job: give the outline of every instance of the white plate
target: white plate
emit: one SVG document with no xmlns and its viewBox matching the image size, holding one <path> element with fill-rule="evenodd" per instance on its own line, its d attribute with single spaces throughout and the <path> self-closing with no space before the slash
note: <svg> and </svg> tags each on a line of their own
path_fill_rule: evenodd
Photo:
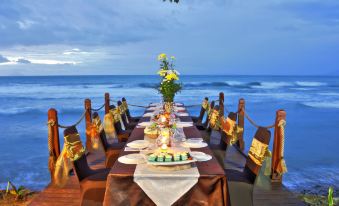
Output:
<svg viewBox="0 0 339 206">
<path fill-rule="evenodd" d="M 202 138 L 189 138 L 189 140 L 188 138 L 186 142 L 190 144 L 198 144 L 204 141 L 203 140 Z"/>
<path fill-rule="evenodd" d="M 208 146 L 208 144 L 204 142 L 196 143 L 192 143 L 184 142 L 181 144 L 183 147 L 190 148 L 202 148 Z"/>
<path fill-rule="evenodd" d="M 147 161 L 148 164 L 159 166 L 166 166 L 181 165 L 191 163 L 198 161 L 197 160 L 193 158 L 192 160 L 180 161 L 174 162 L 176 161 L 172 162 L 153 162 Z"/>
<path fill-rule="evenodd" d="M 192 151 L 191 150 L 190 155 L 198 161 L 207 161 L 212 159 L 212 156 L 208 154 L 202 152 L 196 151 Z"/>
<path fill-rule="evenodd" d="M 188 116 L 190 115 L 187 113 L 177 113 L 176 115 L 181 117 Z"/>
<path fill-rule="evenodd" d="M 142 116 L 145 117 L 150 117 L 154 115 L 154 113 L 152 112 L 148 112 L 150 113 L 146 113 Z"/>
<path fill-rule="evenodd" d="M 142 127 L 146 127 L 151 125 L 153 123 L 151 122 L 142 122 L 140 123 L 136 126 Z"/>
<path fill-rule="evenodd" d="M 132 153 L 134 154 L 130 154 L 123 156 L 119 157 L 118 160 L 120 162 L 124 164 L 140 164 L 145 163 L 146 159 L 145 161 L 145 156 L 143 154 L 137 153 Z"/>
<path fill-rule="evenodd" d="M 148 147 L 150 143 L 146 140 L 136 140 L 132 142 L 130 142 L 126 145 L 131 148 L 138 149 L 142 149 Z"/>
</svg>

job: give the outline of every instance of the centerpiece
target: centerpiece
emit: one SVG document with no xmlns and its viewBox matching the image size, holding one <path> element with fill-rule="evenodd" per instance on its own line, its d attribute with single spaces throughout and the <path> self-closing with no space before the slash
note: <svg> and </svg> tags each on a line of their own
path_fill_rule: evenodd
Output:
<svg viewBox="0 0 339 206">
<path fill-rule="evenodd" d="M 160 69 L 158 72 L 161 78 L 161 81 L 158 87 L 158 91 L 162 94 L 164 105 L 168 105 L 166 106 L 172 105 L 174 100 L 175 94 L 179 92 L 182 88 L 182 84 L 178 82 L 179 78 L 179 74 L 180 75 L 178 71 L 174 69 L 175 64 L 174 66 L 175 57 L 173 56 L 170 57 L 170 60 L 168 60 L 167 55 L 163 53 L 158 56 L 158 60 L 160 63 Z"/>
</svg>

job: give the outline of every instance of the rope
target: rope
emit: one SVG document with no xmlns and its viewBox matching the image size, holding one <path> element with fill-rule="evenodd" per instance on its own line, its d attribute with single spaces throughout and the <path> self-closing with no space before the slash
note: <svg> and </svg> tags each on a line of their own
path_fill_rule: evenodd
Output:
<svg viewBox="0 0 339 206">
<path fill-rule="evenodd" d="M 66 126 L 58 124 L 58 127 L 66 129 L 67 128 L 71 127 L 76 126 L 82 121 L 86 114 L 87 110 L 85 110 L 83 114 L 82 114 L 80 118 L 75 124 L 68 126 Z"/>
<path fill-rule="evenodd" d="M 251 119 L 247 113 L 247 111 L 246 113 L 244 109 L 244 114 L 245 116 L 252 125 L 257 128 L 262 127 L 268 129 L 276 127 L 275 126 L 275 124 L 267 126 L 261 126 L 255 123 L 253 119 Z"/>
<path fill-rule="evenodd" d="M 104 103 L 100 108 L 96 109 L 93 109 L 92 107 L 91 111 L 95 111 L 96 112 L 101 110 L 105 105 Z"/>
<path fill-rule="evenodd" d="M 287 169 L 286 164 L 284 158 L 284 150 L 285 134 L 285 129 L 286 121 L 282 119 L 283 120 L 280 120 L 278 124 L 279 132 L 281 137 L 280 148 L 281 154 L 281 158 L 278 165 L 280 165 L 279 171 L 278 169 L 277 171 L 281 174 L 286 173 L 287 171 Z"/>
<path fill-rule="evenodd" d="M 55 121 L 54 120 L 50 120 L 47 122 L 48 130 L 48 144 L 49 156 L 54 156 L 53 154 L 52 139 L 52 128 L 55 124 Z"/>
<path fill-rule="evenodd" d="M 48 163 L 48 167 L 52 175 L 53 175 L 55 167 L 56 159 L 56 155 L 54 154 L 52 142 L 52 127 L 55 126 L 55 122 L 54 120 L 50 120 L 47 122 L 48 130 L 48 148 L 49 154 Z M 52 181 L 54 181 L 53 179 L 52 177 Z"/>
</svg>

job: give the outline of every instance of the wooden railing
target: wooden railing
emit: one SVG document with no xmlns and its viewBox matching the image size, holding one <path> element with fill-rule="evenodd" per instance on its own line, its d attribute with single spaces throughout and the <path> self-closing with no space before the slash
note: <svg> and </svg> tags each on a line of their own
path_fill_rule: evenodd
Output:
<svg viewBox="0 0 339 206">
<path fill-rule="evenodd" d="M 284 126 L 286 125 L 281 125 L 282 123 L 286 123 L 286 113 L 283 109 L 276 110 L 276 116 L 274 124 L 269 126 L 262 126 L 268 129 L 274 128 L 273 151 L 272 151 L 271 174 L 271 182 L 282 182 L 283 170 L 280 165 L 284 165 L 284 147 L 285 137 Z M 235 146 L 241 151 L 244 151 L 245 146 L 244 137 L 245 116 L 251 124 L 258 128 L 261 125 L 256 124 L 253 120 L 249 118 L 248 114 L 245 113 L 245 101 L 242 97 L 238 102 L 238 107 L 236 112 L 237 114 L 237 126 L 244 129 L 238 134 L 238 138 L 237 142 Z M 224 113 L 226 110 L 229 114 L 229 110 L 225 107 L 224 94 L 223 92 L 219 92 L 219 112 L 221 117 L 225 115 Z"/>
<path fill-rule="evenodd" d="M 283 160 L 284 150 L 284 129 L 281 125 L 281 121 L 286 121 L 286 112 L 283 110 L 277 110 L 276 115 L 274 127 L 274 137 L 272 157 L 271 172 L 272 172 L 271 179 L 274 182 L 282 182 L 282 174 L 280 166 Z M 48 122 L 49 134 L 48 138 L 49 160 L 49 168 L 51 176 L 51 180 L 53 181 L 53 177 L 55 165 L 56 161 L 60 154 L 59 128 L 60 126 L 58 120 L 58 114 L 56 109 L 52 108 L 48 110 Z M 245 124 L 245 100 L 241 98 L 238 103 L 237 112 L 237 123 L 239 127 L 244 128 Z M 92 121 L 92 111 L 93 111 L 90 99 L 85 99 L 84 103 L 85 115 L 86 131 L 88 130 Z M 219 109 L 220 116 L 224 116 L 225 110 L 228 112 L 230 111 L 225 107 L 224 94 L 223 92 L 219 92 Z M 111 101 L 109 93 L 105 93 L 104 98 L 104 105 L 100 108 L 95 110 L 95 111 L 99 110 L 104 107 L 105 113 L 106 114 L 109 112 L 110 102 Z M 245 147 L 244 136 L 244 129 L 242 132 L 238 134 L 238 141 L 236 144 L 240 151 L 243 151 Z M 90 135 L 86 133 L 86 147 L 91 149 L 91 140 Z M 272 126 L 268 126 L 267 128 L 272 128 Z M 259 125 L 255 125 L 256 127 Z M 63 128 L 66 126 L 62 126 Z M 76 122 L 79 123 L 80 121 Z"/>
</svg>

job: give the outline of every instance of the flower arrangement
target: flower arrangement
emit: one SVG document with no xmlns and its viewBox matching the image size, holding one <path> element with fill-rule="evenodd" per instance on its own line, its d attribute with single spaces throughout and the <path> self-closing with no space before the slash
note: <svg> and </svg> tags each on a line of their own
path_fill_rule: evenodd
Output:
<svg viewBox="0 0 339 206">
<path fill-rule="evenodd" d="M 158 73 L 162 79 L 160 84 L 158 88 L 159 93 L 161 93 L 163 97 L 163 101 L 166 102 L 173 102 L 174 100 L 175 94 L 181 90 L 182 88 L 182 84 L 177 82 L 179 79 L 179 72 L 174 69 L 174 65 L 175 57 L 173 56 L 170 57 L 170 62 L 168 59 L 166 54 L 163 53 L 158 56 L 158 60 L 160 63 L 160 69 Z"/>
</svg>

